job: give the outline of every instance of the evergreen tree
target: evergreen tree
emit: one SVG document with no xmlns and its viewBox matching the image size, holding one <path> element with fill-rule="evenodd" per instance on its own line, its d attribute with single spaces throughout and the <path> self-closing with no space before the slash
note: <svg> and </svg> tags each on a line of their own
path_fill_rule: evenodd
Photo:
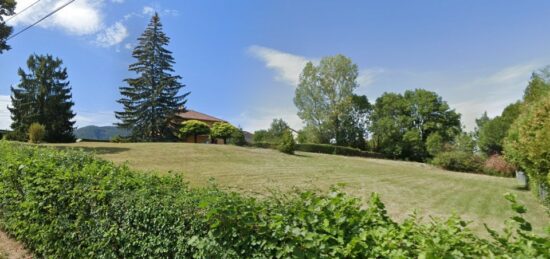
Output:
<svg viewBox="0 0 550 259">
<path fill-rule="evenodd" d="M 9 16 L 14 15 L 15 5 L 16 7 L 16 2 L 13 0 L 0 0 L 0 55 L 3 51 L 11 49 L 10 48 L 10 46 L 6 44 L 7 38 L 11 35 L 13 28 L 5 24 L 3 16 Z"/>
<path fill-rule="evenodd" d="M 48 142 L 69 142 L 74 141 L 73 131 L 74 121 L 72 121 L 75 115 L 72 110 L 74 104 L 72 101 L 71 88 L 67 79 L 68 77 L 66 68 L 62 68 L 62 61 L 49 55 L 37 55 L 35 54 L 30 56 L 27 62 L 29 73 L 27 73 L 20 67 L 18 73 L 20 77 L 20 83 L 15 87 L 11 87 L 12 96 L 11 94 L 12 107 L 8 107 L 11 113 L 11 117 L 13 122 L 11 126 L 17 136 L 26 136 L 29 128 L 32 123 L 38 123 L 45 126 L 45 133 L 44 140 Z"/>
<path fill-rule="evenodd" d="M 179 95 L 179 91 L 184 86 L 179 81 L 182 77 L 172 74 L 174 61 L 170 51 L 164 47 L 169 44 L 169 39 L 162 30 L 162 26 L 159 16 L 155 13 L 143 34 L 138 38 L 139 44 L 134 50 L 132 56 L 137 59 L 137 62 L 129 66 L 129 70 L 137 73 L 140 77 L 125 79 L 127 86 L 119 87 L 123 97 L 118 102 L 122 104 L 125 109 L 121 112 L 115 112 L 116 118 L 120 120 L 116 125 L 131 130 L 131 139 L 143 141 L 156 141 L 174 138 L 174 133 L 178 128 L 174 121 L 174 116 L 179 112 L 184 111 L 185 99 L 189 93 Z"/>
</svg>

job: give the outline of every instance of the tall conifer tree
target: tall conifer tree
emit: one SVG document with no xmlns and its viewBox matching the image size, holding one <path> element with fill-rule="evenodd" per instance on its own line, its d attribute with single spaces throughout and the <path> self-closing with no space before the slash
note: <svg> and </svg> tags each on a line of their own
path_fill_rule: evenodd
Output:
<svg viewBox="0 0 550 259">
<path fill-rule="evenodd" d="M 173 66 L 175 62 L 170 51 L 164 47 L 169 43 L 169 39 L 162 30 L 162 26 L 159 16 L 155 14 L 142 35 L 138 38 L 139 44 L 133 51 L 133 57 L 137 59 L 137 62 L 129 66 L 129 70 L 137 73 L 140 77 L 125 79 L 127 86 L 119 87 L 123 97 L 118 101 L 123 105 L 124 111 L 114 113 L 120 121 L 117 125 L 131 130 L 131 137 L 136 140 L 145 141 L 156 141 L 169 139 L 174 137 L 174 117 L 177 112 L 183 111 L 188 93 L 179 95 L 179 90 L 185 86 L 178 81 L 182 78 L 177 75 L 171 75 L 174 71 Z"/>
<path fill-rule="evenodd" d="M 20 77 L 20 83 L 15 87 L 11 87 L 12 96 L 11 94 L 12 107 L 8 107 L 11 113 L 11 117 L 13 122 L 11 126 L 15 133 L 22 138 L 26 136 L 29 126 L 33 123 L 39 123 L 45 126 L 46 131 L 44 140 L 48 142 L 69 142 L 74 141 L 73 128 L 75 122 L 72 120 L 75 115 L 72 110 L 73 104 L 71 91 L 66 68 L 62 68 L 62 61 L 49 55 L 37 55 L 35 54 L 30 56 L 27 62 L 28 73 L 19 67 L 18 74 Z"/>
<path fill-rule="evenodd" d="M 11 35 L 12 31 L 13 30 L 11 26 L 6 25 L 4 17 L 14 15 L 15 13 L 16 2 L 13 0 L 0 0 L 0 54 L 2 54 L 4 50 L 5 51 L 10 49 L 10 47 L 11 46 L 7 45 L 7 38 Z"/>
</svg>

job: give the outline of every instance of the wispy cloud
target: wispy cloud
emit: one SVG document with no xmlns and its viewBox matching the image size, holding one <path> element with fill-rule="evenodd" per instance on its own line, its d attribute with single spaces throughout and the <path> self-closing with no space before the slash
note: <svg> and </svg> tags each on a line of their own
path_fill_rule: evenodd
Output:
<svg viewBox="0 0 550 259">
<path fill-rule="evenodd" d="M 9 129 L 11 124 L 11 119 L 9 110 L 6 108 L 11 104 L 11 100 L 9 96 L 0 95 L 0 129 Z"/>
<path fill-rule="evenodd" d="M 275 118 L 280 118 L 287 122 L 292 129 L 298 130 L 302 128 L 303 124 L 301 120 L 297 115 L 297 109 L 293 106 L 288 106 L 286 107 L 267 107 L 251 109 L 241 113 L 239 117 L 231 119 L 231 121 L 238 122 L 240 126 L 244 129 L 252 132 L 256 130 L 263 129 L 267 129 Z"/>
<path fill-rule="evenodd" d="M 256 45 L 248 47 L 248 51 L 255 57 L 259 59 L 265 63 L 266 68 L 274 70 L 276 72 L 275 79 L 277 80 L 293 86 L 297 86 L 299 82 L 299 78 L 300 74 L 307 62 L 311 60 L 301 56 L 288 53 L 274 49 Z"/>
<path fill-rule="evenodd" d="M 127 28 L 120 22 L 116 22 L 115 24 L 107 28 L 96 36 L 96 43 L 100 46 L 105 47 L 109 47 L 120 44 L 125 39 L 127 38 L 129 34 Z"/>
</svg>

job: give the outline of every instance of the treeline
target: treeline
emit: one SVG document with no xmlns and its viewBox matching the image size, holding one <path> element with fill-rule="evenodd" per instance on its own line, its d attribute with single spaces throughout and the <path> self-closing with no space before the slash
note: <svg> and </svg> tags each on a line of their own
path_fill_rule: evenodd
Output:
<svg viewBox="0 0 550 259">
<path fill-rule="evenodd" d="M 503 232 L 488 229 L 488 238 L 481 238 L 469 229 L 466 222 L 457 217 L 451 217 L 445 220 L 432 219 L 428 224 L 413 216 L 401 221 L 391 219 L 379 197 L 374 193 L 366 207 L 359 200 L 336 190 L 326 194 L 309 191 L 275 195 L 259 199 L 222 191 L 214 187 L 191 189 L 181 178 L 133 172 L 128 167 L 97 159 L 81 151 L 61 151 L 48 148 L 0 142 L 0 198 L 2 202 L 2 229 L 25 244 L 37 257 L 52 258 L 336 258 L 449 258 L 457 257 L 476 258 L 492 257 L 499 258 L 548 258 L 550 251 L 547 235 L 538 235 L 532 232 L 530 224 L 524 218 L 525 208 L 511 195 L 506 196 L 515 212 Z"/>
</svg>

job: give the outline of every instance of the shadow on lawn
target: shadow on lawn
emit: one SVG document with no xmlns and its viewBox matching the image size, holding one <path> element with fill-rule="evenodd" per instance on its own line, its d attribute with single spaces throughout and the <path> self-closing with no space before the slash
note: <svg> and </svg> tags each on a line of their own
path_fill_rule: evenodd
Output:
<svg viewBox="0 0 550 259">
<path fill-rule="evenodd" d="M 108 154 L 115 154 L 131 150 L 129 148 L 117 147 L 63 147 L 57 146 L 56 148 L 60 150 L 72 149 L 73 150 L 81 150 L 86 152 L 95 154 L 99 155 Z"/>
</svg>

